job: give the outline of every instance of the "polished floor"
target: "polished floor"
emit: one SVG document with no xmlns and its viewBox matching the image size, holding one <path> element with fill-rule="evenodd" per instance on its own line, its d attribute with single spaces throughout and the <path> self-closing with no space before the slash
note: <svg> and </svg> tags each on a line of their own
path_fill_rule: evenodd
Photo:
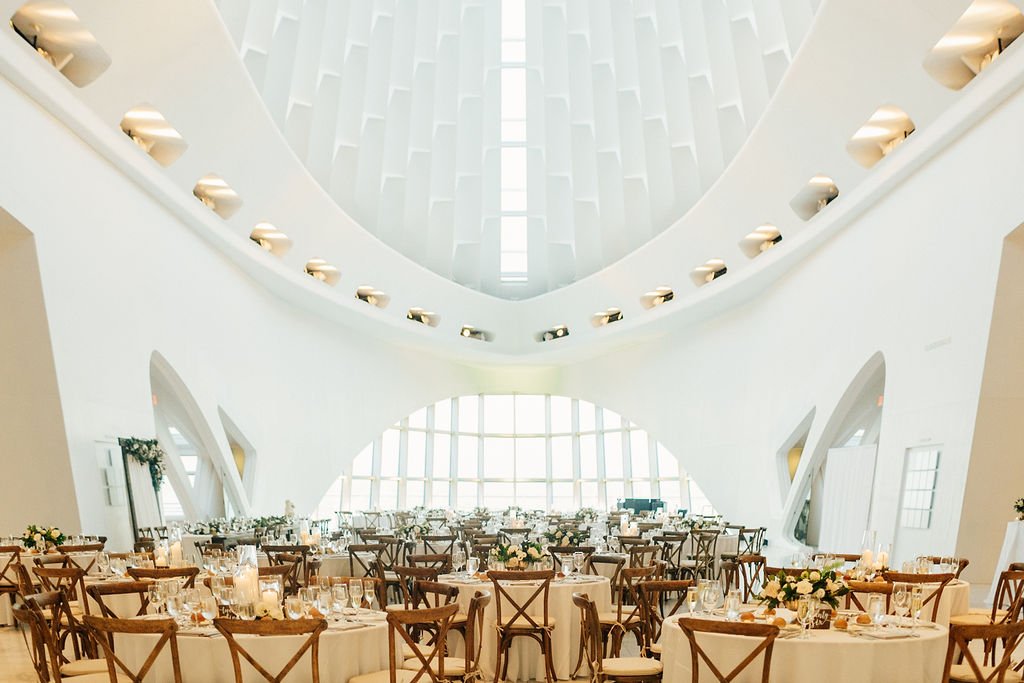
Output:
<svg viewBox="0 0 1024 683">
<path fill-rule="evenodd" d="M 31 662 L 27 653 L 25 643 L 19 630 L 13 627 L 0 627 L 0 683 L 37 683 L 38 680 L 32 668 Z"/>
</svg>

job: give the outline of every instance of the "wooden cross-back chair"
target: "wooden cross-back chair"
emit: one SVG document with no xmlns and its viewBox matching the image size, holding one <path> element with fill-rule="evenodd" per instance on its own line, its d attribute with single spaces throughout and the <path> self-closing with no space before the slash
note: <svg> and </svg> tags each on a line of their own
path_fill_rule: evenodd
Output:
<svg viewBox="0 0 1024 683">
<path fill-rule="evenodd" d="M 374 530 L 378 529 L 383 517 L 382 512 L 372 511 L 366 511 L 362 513 L 364 518 L 365 528 Z"/>
<path fill-rule="evenodd" d="M 665 619 L 674 616 L 681 611 L 686 602 L 687 592 L 694 583 L 690 580 L 650 580 L 641 582 L 638 586 L 639 600 L 645 625 L 643 655 L 660 658 L 662 650 L 660 640 Z M 670 594 L 675 594 L 675 601 L 669 604 Z"/>
<path fill-rule="evenodd" d="M 242 658 L 268 683 L 279 683 L 285 679 L 308 650 L 310 652 L 312 679 L 313 683 L 319 683 L 319 640 L 321 633 L 328 627 L 325 619 L 314 619 L 254 621 L 216 618 L 213 625 L 225 638 L 229 646 L 236 683 L 244 683 L 244 678 L 241 663 Z M 260 648 L 260 640 L 236 639 L 236 635 L 249 635 L 269 637 L 282 636 L 306 636 L 290 659 L 277 674 L 272 674 L 255 658 L 250 650 L 259 652 Z"/>
<path fill-rule="evenodd" d="M 174 683 L 182 683 L 177 642 L 177 626 L 173 619 L 144 620 L 109 618 L 93 616 L 85 616 L 85 623 L 93 639 L 97 642 L 105 657 L 110 680 L 122 681 L 126 679 L 134 683 L 142 683 L 165 647 L 169 645 L 172 673 Z M 159 636 L 146 658 L 138 669 L 134 670 L 116 655 L 114 648 L 114 634 L 147 634 Z"/>
<path fill-rule="evenodd" d="M 452 585 L 429 580 L 423 579 L 413 581 L 412 587 L 411 602 L 413 609 L 430 609 L 457 603 L 459 592 L 458 587 Z M 467 626 L 467 615 L 456 613 L 452 618 L 449 625 L 449 630 L 459 632 L 465 637 Z M 428 632 L 431 640 L 437 637 L 437 630 Z M 422 631 L 412 634 L 420 639 Z"/>
<path fill-rule="evenodd" d="M 24 604 L 38 614 L 47 631 L 47 642 L 52 642 L 54 647 L 53 655 L 61 668 L 75 661 L 95 656 L 95 647 L 78 615 L 73 614 L 66 592 L 59 590 L 24 595 Z M 72 657 L 68 656 L 69 650 Z"/>
<path fill-rule="evenodd" d="M 399 593 L 399 579 L 394 570 L 395 566 L 404 565 L 404 556 L 407 542 L 403 539 L 392 537 L 381 538 L 379 543 L 383 548 L 376 558 L 373 567 L 373 575 L 385 582 L 386 588 L 394 593 Z"/>
<path fill-rule="evenodd" d="M 452 570 L 452 554 L 434 553 L 428 554 L 408 554 L 406 558 L 409 567 L 425 567 L 435 569 L 439 574 L 448 573 Z M 397 566 L 394 568 L 397 573 Z"/>
<path fill-rule="evenodd" d="M 689 642 L 692 674 L 692 683 L 699 683 L 701 662 L 703 663 L 719 683 L 729 683 L 735 680 L 747 667 L 752 665 L 759 657 L 763 657 L 761 672 L 761 683 L 769 683 L 770 669 L 774 643 L 779 633 L 778 627 L 772 625 L 734 622 L 724 622 L 684 617 L 677 622 Z M 754 647 L 747 656 L 728 673 L 724 673 L 701 646 L 697 637 L 697 633 L 725 634 L 750 638 Z"/>
<path fill-rule="evenodd" d="M 496 608 L 496 627 L 498 639 L 495 671 L 497 676 L 500 671 L 500 680 L 506 680 L 509 659 L 508 652 L 513 641 L 517 638 L 529 638 L 539 644 L 544 660 L 546 682 L 552 683 L 555 677 L 552 653 L 551 633 L 555 624 L 549 613 L 550 582 L 554 576 L 554 571 L 489 571 L 488 575 L 493 585 Z M 519 600 L 510 593 L 504 582 L 514 585 L 535 587 L 525 600 Z M 540 616 L 531 615 L 528 610 L 534 603 L 539 601 L 542 612 Z"/>
<path fill-rule="evenodd" d="M 304 584 L 302 577 L 304 559 L 301 554 L 293 554 L 282 552 L 274 554 L 270 564 L 275 568 L 280 568 L 284 570 L 282 577 L 283 585 L 283 592 L 288 595 L 295 595 Z"/>
<path fill-rule="evenodd" d="M 682 574 L 684 558 L 684 545 L 689 535 L 684 532 L 681 536 L 669 535 L 663 534 L 652 538 L 652 543 L 660 548 L 660 559 L 666 563 L 666 576 L 671 579 L 679 579 Z"/>
<path fill-rule="evenodd" d="M 890 614 L 892 610 L 892 600 L 893 584 L 888 582 L 858 581 L 851 580 L 846 582 L 849 589 L 846 598 L 846 608 L 856 607 L 859 611 L 867 611 L 867 600 L 866 596 L 872 594 L 880 594 L 884 596 L 886 614 Z"/>
<path fill-rule="evenodd" d="M 759 555 L 761 550 L 761 543 L 762 535 L 760 527 L 754 528 L 745 527 L 738 530 L 738 536 L 737 555 Z"/>
<path fill-rule="evenodd" d="M 133 579 L 138 580 L 184 579 L 182 587 L 186 589 L 194 588 L 196 579 L 199 573 L 199 569 L 195 567 L 180 567 L 178 568 L 130 568 L 126 571 Z"/>
<path fill-rule="evenodd" d="M 450 676 L 449 668 L 458 660 L 444 656 L 450 622 L 459 607 L 454 604 L 427 609 L 389 611 L 387 616 L 390 652 L 406 652 L 408 657 L 401 666 L 392 655 L 389 659 L 389 678 L 391 682 L 401 681 L 408 683 L 446 683 Z M 382 671 L 374 674 L 367 674 L 349 679 L 349 683 L 376 683 L 383 680 Z M 418 641 L 411 633 L 432 632 L 439 635 L 430 642 L 426 643 Z M 404 670 L 399 677 L 399 667 Z"/>
<path fill-rule="evenodd" d="M 295 554 L 301 557 L 300 562 L 295 575 L 300 587 L 306 585 L 310 571 L 309 558 L 311 550 L 310 545 L 264 545 L 260 548 L 267 555 L 268 562 L 271 566 L 293 562 Z M 282 560 L 281 555 L 287 556 Z"/>
<path fill-rule="evenodd" d="M 90 585 L 86 587 L 86 594 L 99 606 L 100 616 L 112 619 L 125 617 L 116 613 L 106 603 L 104 598 L 108 596 L 120 596 L 135 595 L 139 600 L 139 606 L 134 615 L 129 616 L 142 616 L 146 614 L 150 603 L 148 595 L 148 588 L 151 582 L 143 581 L 124 581 L 120 582 L 107 582 Z"/>
<path fill-rule="evenodd" d="M 414 584 L 418 581 L 427 581 L 436 582 L 438 578 L 439 574 L 438 570 L 432 567 L 426 566 L 421 567 L 415 566 L 395 566 L 394 569 L 400 580 L 399 585 L 403 602 L 404 609 L 415 609 L 417 604 L 414 598 Z"/>
<path fill-rule="evenodd" d="M 12 610 L 16 623 L 25 629 L 23 633 L 32 666 L 38 679 L 43 683 L 59 683 L 72 677 L 79 677 L 82 681 L 95 680 L 102 674 L 105 681 L 106 663 L 101 659 L 80 659 L 70 660 L 66 657 L 54 626 L 54 621 L 59 621 L 59 617 L 55 617 L 56 611 L 47 612 L 40 608 L 39 603 L 46 603 L 48 599 L 57 602 L 64 600 L 61 592 L 50 595 L 32 595 Z M 88 639 L 83 627 L 81 636 Z"/>
<path fill-rule="evenodd" d="M 470 550 L 470 556 L 478 558 L 480 561 L 480 570 L 487 569 L 490 551 L 495 547 L 496 543 L 473 543 Z"/>
<path fill-rule="evenodd" d="M 996 584 L 994 599 L 990 608 L 971 608 L 967 614 L 951 616 L 950 623 L 960 625 L 986 625 L 1012 621 L 1011 607 L 1024 599 L 1024 566 L 1018 570 L 1008 570 L 1001 572 Z"/>
<path fill-rule="evenodd" d="M 444 554 L 451 556 L 454 551 L 455 545 L 458 541 L 458 535 L 425 535 L 421 537 L 424 544 L 425 554 Z"/>
<path fill-rule="evenodd" d="M 72 566 L 67 556 L 62 554 L 41 554 L 32 556 L 34 567 L 57 567 L 66 568 Z"/>
<path fill-rule="evenodd" d="M 467 609 L 465 627 L 462 631 L 465 643 L 464 657 L 444 657 L 444 675 L 448 680 L 457 679 L 468 682 L 481 678 L 480 667 L 480 657 L 484 633 L 484 617 L 486 606 L 491 602 L 491 594 L 487 591 L 477 591 L 471 599 Z M 417 671 L 422 667 L 422 661 L 415 656 L 406 658 L 403 669 Z M 455 613 L 449 626 L 449 632 L 458 630 L 457 621 L 460 615 Z"/>
<path fill-rule="evenodd" d="M 643 657 L 637 658 L 605 658 L 604 646 L 598 612 L 595 604 L 586 593 L 573 593 L 573 602 L 580 609 L 582 648 L 581 657 L 588 663 L 590 683 L 603 683 L 608 680 L 632 683 L 653 682 L 661 679 L 663 665 L 656 659 Z"/>
<path fill-rule="evenodd" d="M 738 571 L 739 585 L 743 603 L 749 603 L 756 598 L 765 582 L 766 576 L 765 572 L 766 560 L 764 556 L 757 554 L 743 555 L 736 556 L 735 560 Z"/>
<path fill-rule="evenodd" d="M 626 561 L 625 557 L 606 555 L 592 555 L 584 566 L 584 573 L 597 576 L 608 576 L 610 583 L 610 588 L 613 601 L 617 604 L 622 598 L 622 585 L 621 573 Z"/>
<path fill-rule="evenodd" d="M 799 577 L 804 570 L 803 568 L 791 567 L 770 567 L 766 566 L 764 569 L 764 575 L 767 581 L 774 578 L 780 573 L 789 576 Z"/>
<path fill-rule="evenodd" d="M 64 593 L 69 604 L 73 611 L 85 614 L 89 613 L 88 601 L 85 599 L 84 582 L 85 571 L 76 566 L 69 567 L 65 566 L 56 567 L 46 566 L 36 566 L 33 571 L 45 592 L 60 591 Z"/>
<path fill-rule="evenodd" d="M 628 549 L 628 566 L 632 568 L 650 566 L 655 565 L 660 549 L 657 545 L 634 545 Z"/>
<path fill-rule="evenodd" d="M 1013 663 L 1011 658 L 1024 633 L 1024 621 L 984 625 L 950 625 L 942 683 L 949 683 L 953 681 L 965 683 L 1001 683 L 1005 680 L 1020 680 L 1011 670 Z M 1004 645 L 1004 655 L 990 666 L 977 663 L 976 654 L 971 652 L 970 643 L 974 640 L 983 640 L 986 644 L 986 657 L 988 653 L 988 643 L 1002 641 Z M 962 663 L 954 663 L 955 659 Z"/>
<path fill-rule="evenodd" d="M 719 578 L 722 584 L 723 591 L 726 592 L 731 589 L 740 588 L 740 583 L 739 568 L 734 556 L 730 559 L 723 558 L 719 564 Z"/>
<path fill-rule="evenodd" d="M 349 544 L 348 549 L 350 564 L 350 570 L 353 577 L 360 578 L 364 576 L 375 576 L 374 567 L 379 559 L 381 554 L 384 550 L 384 545 L 377 543 L 370 544 Z M 373 554 L 372 558 L 368 559 L 363 556 L 367 554 Z"/>
<path fill-rule="evenodd" d="M 645 546 L 649 544 L 647 540 L 638 536 L 625 536 L 619 535 L 617 538 L 619 547 L 622 552 L 628 553 L 632 547 Z"/>
<path fill-rule="evenodd" d="M 41 614 L 34 610 L 27 604 L 14 605 L 12 612 L 15 622 L 24 629 L 23 633 L 32 666 L 40 683 L 47 683 L 51 681 L 60 681 L 59 665 L 52 661 L 51 653 L 56 651 L 56 645 L 52 650 L 48 648 L 46 640 L 49 627 Z"/>
<path fill-rule="evenodd" d="M 933 623 L 937 619 L 939 605 L 943 591 L 948 583 L 953 580 L 954 574 L 950 573 L 940 574 L 919 574 L 896 572 L 884 572 L 883 576 L 888 583 L 904 583 L 923 586 L 934 584 L 934 590 L 930 593 L 923 596 L 922 611 L 930 602 L 932 607 L 930 619 Z"/>
<path fill-rule="evenodd" d="M 620 600 L 614 611 L 598 615 L 602 631 L 607 633 L 607 640 L 611 646 L 611 656 L 620 657 L 622 641 L 627 633 L 632 633 L 636 639 L 638 647 L 643 647 L 643 632 L 645 625 L 643 618 L 643 609 L 637 587 L 644 582 L 655 578 L 658 568 L 654 566 L 624 568 L 621 574 L 625 593 L 629 598 L 628 605 L 626 600 Z"/>
<path fill-rule="evenodd" d="M 690 534 L 691 547 L 692 551 L 688 560 L 684 561 L 682 572 L 692 579 L 703 578 L 710 579 L 716 577 L 716 550 L 720 531 L 715 529 L 697 529 Z"/>
<path fill-rule="evenodd" d="M 563 560 L 572 561 L 574 554 L 578 552 L 583 554 L 584 569 L 587 564 L 596 551 L 596 548 L 592 546 L 556 546 L 552 545 L 547 548 L 548 552 L 552 556 L 555 572 L 560 571 Z"/>
<path fill-rule="evenodd" d="M 96 553 L 103 551 L 105 543 L 90 543 L 92 544 L 66 545 L 60 547 L 60 553 L 66 556 L 68 566 L 79 566 L 87 575 L 96 564 Z"/>
<path fill-rule="evenodd" d="M 16 566 L 20 565 L 20 554 L 21 550 L 20 546 L 14 545 L 6 546 L 0 544 L 0 595 L 19 593 L 19 579 Z"/>
</svg>

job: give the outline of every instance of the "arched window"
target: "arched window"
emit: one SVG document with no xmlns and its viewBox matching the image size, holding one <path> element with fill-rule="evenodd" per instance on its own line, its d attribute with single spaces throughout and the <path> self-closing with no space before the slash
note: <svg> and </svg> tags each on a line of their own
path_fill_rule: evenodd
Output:
<svg viewBox="0 0 1024 683">
<path fill-rule="evenodd" d="M 317 516 L 327 516 L 339 509 L 393 509 L 423 506 L 467 510 L 480 506 L 500 508 L 515 504 L 527 509 L 573 510 L 580 507 L 611 508 L 622 498 L 661 499 L 669 510 L 685 509 L 698 513 L 714 512 L 707 498 L 679 466 L 678 460 L 644 430 L 614 412 L 582 400 L 546 395 L 483 395 L 452 398 L 418 410 L 383 433 L 354 458 L 351 469 L 332 486 L 318 508 Z"/>
</svg>

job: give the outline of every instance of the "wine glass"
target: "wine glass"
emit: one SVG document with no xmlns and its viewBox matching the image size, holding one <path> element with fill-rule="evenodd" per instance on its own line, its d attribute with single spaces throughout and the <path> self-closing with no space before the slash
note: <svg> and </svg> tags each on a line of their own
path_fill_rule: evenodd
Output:
<svg viewBox="0 0 1024 683">
<path fill-rule="evenodd" d="M 807 635 L 807 630 L 812 620 L 815 609 L 815 600 L 810 596 L 805 595 L 800 597 L 797 604 L 797 619 L 801 626 L 801 633 L 800 638 L 805 639 Z"/>
<path fill-rule="evenodd" d="M 701 587 L 697 586 L 691 586 L 687 591 L 686 598 L 690 615 L 693 616 L 697 614 L 699 609 Z"/>
<path fill-rule="evenodd" d="M 318 587 L 321 592 L 330 590 L 330 578 L 326 576 L 319 575 L 317 578 L 317 583 Z"/>
<path fill-rule="evenodd" d="M 919 585 L 913 585 L 910 591 L 910 611 L 913 619 L 912 626 L 912 633 L 916 634 L 916 629 L 923 607 L 924 600 L 923 591 L 923 587 Z"/>
<path fill-rule="evenodd" d="M 183 603 L 183 597 L 179 594 L 166 595 L 166 608 L 168 615 L 172 617 L 178 625 L 182 625 L 182 614 L 184 610 Z"/>
<path fill-rule="evenodd" d="M 304 614 L 303 603 L 300 597 L 294 596 L 286 599 L 285 604 L 285 611 L 288 618 L 292 620 L 297 620 L 303 617 Z"/>
<path fill-rule="evenodd" d="M 106 578 L 108 575 L 110 564 L 110 559 L 109 554 L 103 551 L 96 552 L 96 564 L 102 577 Z"/>
<path fill-rule="evenodd" d="M 125 558 L 111 558 L 109 565 L 110 571 L 119 578 L 124 578 L 127 569 Z"/>
<path fill-rule="evenodd" d="M 195 623 L 194 616 L 199 607 L 201 599 L 201 595 L 198 589 L 186 589 L 182 595 L 182 604 L 184 616 L 188 619 L 189 624 Z"/>
<path fill-rule="evenodd" d="M 203 620 L 209 622 L 218 616 L 219 610 L 217 600 L 212 595 L 200 597 L 199 610 Z"/>
<path fill-rule="evenodd" d="M 333 593 L 329 590 L 319 590 L 317 594 L 317 607 L 323 618 L 330 618 L 333 599 Z"/>
<path fill-rule="evenodd" d="M 298 594 L 302 601 L 305 617 L 309 618 L 317 597 L 317 591 L 312 588 L 300 588 Z"/>
<path fill-rule="evenodd" d="M 902 626 L 910 610 L 911 604 L 909 587 L 907 583 L 898 582 L 893 585 L 892 602 L 895 612 L 899 619 L 898 623 Z"/>
<path fill-rule="evenodd" d="M 362 581 L 363 594 L 366 600 L 369 609 L 374 610 L 375 601 L 377 596 L 376 593 L 374 580 L 371 578 L 364 578 Z"/>
<path fill-rule="evenodd" d="M 721 597 L 721 585 L 716 581 L 710 581 L 706 584 L 702 598 L 702 606 L 704 611 L 710 614 L 717 608 Z"/>
<path fill-rule="evenodd" d="M 462 568 L 466 562 L 466 552 L 460 548 L 456 548 L 453 552 L 452 557 L 453 566 L 457 573 L 461 573 Z"/>
<path fill-rule="evenodd" d="M 349 581 L 349 595 L 352 607 L 356 612 L 360 608 L 363 591 L 362 581 L 359 579 L 353 579 Z"/>
<path fill-rule="evenodd" d="M 340 583 L 333 586 L 332 591 L 333 605 L 338 614 L 340 615 L 344 614 L 349 603 L 348 586 L 342 583 Z"/>
<path fill-rule="evenodd" d="M 581 571 L 583 567 L 585 558 L 584 553 L 577 551 L 572 554 L 572 560 L 573 566 L 575 570 L 575 574 L 578 576 Z"/>
<path fill-rule="evenodd" d="M 156 614 L 160 614 L 162 606 L 165 600 L 165 596 L 161 586 L 157 583 L 150 583 L 147 587 L 147 595 L 149 602 L 154 608 Z"/>
<path fill-rule="evenodd" d="M 883 595 L 873 594 L 868 597 L 867 613 L 871 618 L 874 629 L 880 628 L 884 620 L 886 613 Z"/>
<path fill-rule="evenodd" d="M 468 556 L 466 562 L 466 570 L 468 576 L 475 576 L 479 570 L 480 566 L 480 558 L 475 556 Z"/>
</svg>

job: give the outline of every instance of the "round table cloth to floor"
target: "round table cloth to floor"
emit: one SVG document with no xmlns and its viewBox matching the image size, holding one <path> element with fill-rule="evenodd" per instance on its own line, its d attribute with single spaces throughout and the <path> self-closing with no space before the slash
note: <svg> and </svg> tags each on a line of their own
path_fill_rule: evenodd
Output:
<svg viewBox="0 0 1024 683">
<path fill-rule="evenodd" d="M 947 628 L 939 626 L 918 627 L 919 636 L 884 641 L 852 636 L 840 630 L 811 630 L 807 641 L 796 638 L 780 638 L 775 641 L 770 674 L 770 683 L 863 683 L 867 682 L 932 683 L 941 680 L 947 643 Z M 663 683 L 692 683 L 691 646 L 678 624 L 666 622 L 661 637 L 663 649 L 662 660 L 664 668 Z M 757 643 L 757 639 L 723 634 L 697 634 L 698 641 L 708 656 L 723 673 L 727 673 L 747 656 Z M 760 683 L 763 658 L 759 657 L 735 678 L 735 683 Z M 700 681 L 715 680 L 710 669 L 701 661 Z"/>
<path fill-rule="evenodd" d="M 936 615 L 935 622 L 948 627 L 950 617 L 968 614 L 970 607 L 970 593 L 971 587 L 969 583 L 961 580 L 953 580 L 944 588 Z M 924 584 L 924 591 L 925 597 L 934 592 L 936 585 Z M 932 615 L 928 610 L 932 608 L 929 602 L 921 618 L 928 618 Z"/>
<path fill-rule="evenodd" d="M 568 680 L 576 663 L 579 652 L 580 632 L 580 612 L 572 601 L 572 593 L 577 592 L 584 593 L 594 600 L 600 612 L 612 610 L 610 583 L 605 577 L 588 577 L 586 582 L 551 581 L 549 595 L 549 617 L 555 620 L 555 627 L 552 632 L 552 657 L 557 680 Z M 464 583 L 447 580 L 459 588 L 460 613 L 465 613 L 475 592 L 483 590 L 492 593 L 492 599 L 485 611 L 481 655 L 481 667 L 484 681 L 494 680 L 497 649 L 496 620 L 496 599 L 491 581 Z M 545 680 L 544 660 L 536 643 L 524 638 L 515 638 L 509 652 L 508 681 Z M 523 585 L 506 587 L 516 601 L 525 602 L 538 586 Z M 539 596 L 527 610 L 530 615 L 543 616 L 543 608 Z M 502 604 L 503 617 L 510 618 L 516 611 L 507 601 Z M 460 638 L 458 643 L 453 645 L 454 656 L 464 656 L 464 645 Z"/>
<path fill-rule="evenodd" d="M 387 626 L 384 621 L 339 631 L 336 626 L 322 633 L 319 646 L 320 680 L 344 683 L 354 676 L 388 670 L 389 649 Z M 233 665 L 227 640 L 218 634 L 213 636 L 178 633 L 179 658 L 182 680 L 188 683 L 234 683 Z M 239 641 L 271 674 L 276 674 L 288 661 L 308 636 L 237 636 Z M 159 636 L 134 634 L 117 634 L 115 638 L 115 652 L 134 672 L 143 664 Z M 173 683 L 169 647 L 165 647 L 145 683 Z M 307 683 L 312 681 L 310 655 L 308 651 L 285 679 L 290 683 Z M 245 683 L 265 683 L 265 679 L 247 662 L 240 658 Z M 259 639 L 258 647 L 249 645 L 255 639 Z"/>
</svg>

